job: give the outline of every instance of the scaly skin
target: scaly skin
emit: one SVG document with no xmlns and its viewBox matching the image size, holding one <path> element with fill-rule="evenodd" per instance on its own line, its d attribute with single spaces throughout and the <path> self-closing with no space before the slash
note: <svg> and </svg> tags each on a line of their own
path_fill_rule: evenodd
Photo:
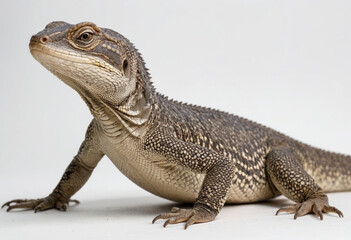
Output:
<svg viewBox="0 0 351 240">
<path fill-rule="evenodd" d="M 54 208 L 64 211 L 72 196 L 83 186 L 102 157 L 106 154 L 120 171 L 141 187 L 159 196 L 176 201 L 195 203 L 193 209 L 183 209 L 173 208 L 171 212 L 158 215 L 153 222 L 159 219 L 167 219 L 164 225 L 182 222 L 186 222 L 185 228 L 195 223 L 207 222 L 214 219 L 225 203 L 244 203 L 265 200 L 282 194 L 298 203 L 281 209 L 276 213 L 283 212 L 295 213 L 295 218 L 312 212 L 322 219 L 323 213 L 332 212 L 336 213 L 341 217 L 342 213 L 334 207 L 329 206 L 328 199 L 324 191 L 344 191 L 351 190 L 351 157 L 323 151 L 298 142 L 271 129 L 234 115 L 211 109 L 185 104 L 168 99 L 155 91 L 142 58 L 133 45 L 121 35 L 111 30 L 98 27 L 90 22 L 73 25 L 63 22 L 54 22 L 47 25 L 45 29 L 32 37 L 30 43 L 30 49 L 34 58 L 78 93 L 86 103 L 94 117 L 87 131 L 86 137 L 77 155 L 68 167 L 58 185 L 48 197 L 34 200 L 15 200 L 4 204 L 10 210 L 16 208 L 27 208 L 39 211 Z"/>
</svg>

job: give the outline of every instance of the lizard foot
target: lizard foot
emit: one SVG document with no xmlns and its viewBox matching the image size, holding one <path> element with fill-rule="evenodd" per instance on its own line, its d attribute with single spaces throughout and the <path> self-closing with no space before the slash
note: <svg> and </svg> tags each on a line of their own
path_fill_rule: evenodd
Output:
<svg viewBox="0 0 351 240">
<path fill-rule="evenodd" d="M 343 215 L 341 211 L 336 208 L 331 206 L 328 204 L 328 200 L 326 196 L 317 196 L 319 197 L 312 198 L 305 201 L 304 202 L 295 204 L 280 208 L 276 213 L 277 216 L 280 212 L 294 213 L 294 219 L 296 219 L 301 216 L 303 216 L 309 213 L 313 213 L 322 220 L 323 220 L 323 213 L 328 213 L 330 212 L 338 214 L 339 217 L 343 217 Z"/>
<path fill-rule="evenodd" d="M 38 212 L 54 208 L 62 211 L 66 211 L 67 207 L 71 201 L 79 205 L 79 201 L 75 200 L 70 200 L 67 202 L 60 201 L 55 198 L 51 196 L 49 196 L 45 198 L 35 199 L 18 199 L 7 202 L 3 204 L 1 208 L 8 207 L 6 211 L 8 212 L 12 210 L 13 209 L 19 209 L 17 208 L 29 210 L 33 209 L 35 213 Z"/>
<path fill-rule="evenodd" d="M 172 208 L 170 213 L 167 213 L 161 214 L 154 218 L 152 222 L 153 223 L 160 219 L 167 219 L 163 226 L 165 227 L 169 224 L 173 224 L 177 223 L 186 222 L 185 229 L 186 229 L 191 225 L 197 223 L 202 223 L 212 221 L 216 216 L 218 214 L 206 208 L 197 206 L 192 209 L 182 209 L 175 207 Z"/>
</svg>

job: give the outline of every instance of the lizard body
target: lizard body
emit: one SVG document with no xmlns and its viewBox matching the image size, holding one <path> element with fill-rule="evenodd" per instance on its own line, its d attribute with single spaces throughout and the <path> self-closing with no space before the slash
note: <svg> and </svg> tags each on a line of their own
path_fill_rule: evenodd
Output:
<svg viewBox="0 0 351 240">
<path fill-rule="evenodd" d="M 48 197 L 34 200 L 14 200 L 4 204 L 10 210 L 16 208 L 29 208 L 38 211 L 54 208 L 65 210 L 71 196 L 83 186 L 100 160 L 105 155 L 113 162 L 120 171 L 139 186 L 154 194 L 174 201 L 195 203 L 193 209 L 174 209 L 169 213 L 159 215 L 153 220 L 166 219 L 165 225 L 186 221 L 186 227 L 192 224 L 213 220 L 225 203 L 245 203 L 265 200 L 282 194 L 297 203 L 283 208 L 276 213 L 284 211 L 295 213 L 295 218 L 313 212 L 322 219 L 323 213 L 334 212 L 342 216 L 339 210 L 329 205 L 325 192 L 351 190 L 351 157 L 321 150 L 299 142 L 271 129 L 243 118 L 220 111 L 173 101 L 155 91 L 141 56 L 133 45 L 123 36 L 109 29 L 100 28 L 90 22 L 73 25 L 63 22 L 52 22 L 42 31 L 32 37 L 30 43 L 30 50 L 35 59 L 78 93 L 86 103 L 94 117 L 88 128 L 85 140 L 57 186 Z"/>
</svg>

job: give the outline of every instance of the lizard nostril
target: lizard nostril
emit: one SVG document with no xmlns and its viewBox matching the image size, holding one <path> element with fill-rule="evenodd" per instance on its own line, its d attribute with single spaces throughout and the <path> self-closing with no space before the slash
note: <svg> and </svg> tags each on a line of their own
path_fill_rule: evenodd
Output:
<svg viewBox="0 0 351 240">
<path fill-rule="evenodd" d="M 49 40 L 50 39 L 46 36 L 44 36 L 40 38 L 40 42 L 44 44 L 48 42 Z"/>
</svg>

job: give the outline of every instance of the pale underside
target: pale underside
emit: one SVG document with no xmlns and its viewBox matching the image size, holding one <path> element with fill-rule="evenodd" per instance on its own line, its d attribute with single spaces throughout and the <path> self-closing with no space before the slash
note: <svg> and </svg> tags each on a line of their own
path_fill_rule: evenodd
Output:
<svg viewBox="0 0 351 240">
<path fill-rule="evenodd" d="M 140 187 L 158 196 L 178 202 L 194 203 L 201 188 L 205 174 L 197 173 L 169 161 L 159 154 L 144 151 L 140 145 L 141 140 L 134 137 L 127 137 L 121 142 L 117 142 L 103 134 L 100 134 L 100 143 L 103 150 L 106 155 L 122 173 Z M 247 188 L 244 194 L 239 188 L 240 182 L 233 181 L 226 203 L 228 204 L 256 202 L 274 197 L 274 196 L 266 180 L 261 183 L 255 186 L 251 189 Z"/>
</svg>

